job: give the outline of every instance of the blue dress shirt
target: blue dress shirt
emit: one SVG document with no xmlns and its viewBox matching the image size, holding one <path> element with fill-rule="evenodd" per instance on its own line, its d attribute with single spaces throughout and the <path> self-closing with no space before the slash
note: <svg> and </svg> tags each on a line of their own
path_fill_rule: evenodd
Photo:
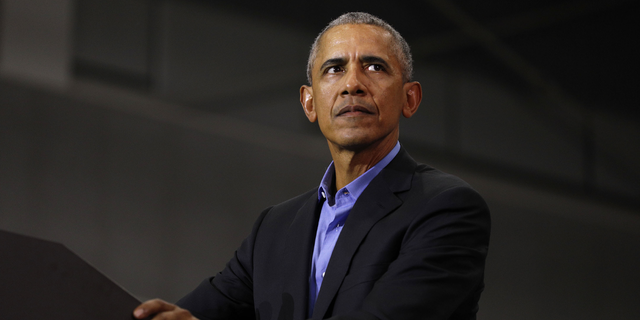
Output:
<svg viewBox="0 0 640 320">
<path fill-rule="evenodd" d="M 398 153 L 400 149 L 400 145 L 398 141 L 394 148 L 380 161 L 353 181 L 336 192 L 335 196 L 330 192 L 333 188 L 335 175 L 334 162 L 331 163 L 325 173 L 318 189 L 318 200 L 323 202 L 316 234 L 312 262 L 312 267 L 309 282 L 310 286 L 309 299 L 309 316 L 313 313 L 314 306 L 333 250 L 349 213 L 360 195 L 366 188 L 369 184 L 379 173 Z"/>
</svg>

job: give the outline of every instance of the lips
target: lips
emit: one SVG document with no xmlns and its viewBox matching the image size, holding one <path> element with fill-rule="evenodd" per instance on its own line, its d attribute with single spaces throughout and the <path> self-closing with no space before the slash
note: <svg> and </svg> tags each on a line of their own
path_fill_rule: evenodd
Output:
<svg viewBox="0 0 640 320">
<path fill-rule="evenodd" d="M 367 106 L 357 105 L 348 105 L 339 109 L 338 114 L 337 112 L 336 116 L 350 115 L 361 114 L 369 114 L 373 115 L 374 113 L 371 108 L 365 107 Z"/>
</svg>

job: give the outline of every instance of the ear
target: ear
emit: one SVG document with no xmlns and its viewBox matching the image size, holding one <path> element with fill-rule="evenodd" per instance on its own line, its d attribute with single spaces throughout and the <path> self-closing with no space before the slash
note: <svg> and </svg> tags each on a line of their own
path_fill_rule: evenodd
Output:
<svg viewBox="0 0 640 320">
<path fill-rule="evenodd" d="M 402 113 L 405 118 L 409 118 L 417 111 L 421 101 L 422 97 L 422 90 L 420 82 L 409 82 L 404 84 L 404 88 L 406 96 L 406 103 L 403 108 Z"/>
<path fill-rule="evenodd" d="M 300 89 L 300 102 L 306 115 L 310 122 L 315 122 L 317 119 L 317 115 L 314 107 L 313 100 L 313 91 L 311 86 L 303 85 Z"/>
</svg>

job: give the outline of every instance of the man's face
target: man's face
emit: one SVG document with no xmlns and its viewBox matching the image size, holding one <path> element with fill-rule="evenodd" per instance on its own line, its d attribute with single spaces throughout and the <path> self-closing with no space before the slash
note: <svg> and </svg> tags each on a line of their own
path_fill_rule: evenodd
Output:
<svg viewBox="0 0 640 320">
<path fill-rule="evenodd" d="M 390 143 L 394 144 L 398 137 L 400 115 L 411 116 L 417 109 L 421 96 L 420 86 L 417 82 L 403 83 L 402 67 L 392 43 L 392 36 L 385 30 L 376 26 L 361 24 L 349 24 L 331 28 L 322 37 L 312 72 L 312 87 L 305 86 L 301 87 L 301 102 L 310 121 L 318 121 L 320 129 L 329 142 L 335 146 L 355 151 L 365 149 L 370 146 Z"/>
</svg>

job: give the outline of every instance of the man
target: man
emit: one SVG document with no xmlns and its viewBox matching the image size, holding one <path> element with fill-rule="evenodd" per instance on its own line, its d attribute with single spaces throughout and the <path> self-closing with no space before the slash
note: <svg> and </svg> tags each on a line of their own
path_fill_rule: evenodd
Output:
<svg viewBox="0 0 640 320">
<path fill-rule="evenodd" d="M 259 319 L 474 319 L 483 285 L 484 264 L 488 246 L 490 225 L 488 208 L 480 196 L 462 180 L 427 166 L 415 163 L 398 142 L 400 116 L 411 117 L 418 109 L 422 94 L 420 83 L 410 81 L 412 72 L 410 52 L 404 39 L 384 21 L 365 13 L 348 13 L 333 21 L 318 37 L 312 48 L 308 65 L 309 86 L 301 86 L 300 101 L 309 120 L 318 124 L 327 141 L 333 160 L 318 188 L 265 210 L 259 217 L 251 233 L 222 272 L 204 282 L 175 305 L 159 300 L 146 301 L 133 312 L 137 319 L 156 314 L 155 319 Z"/>
</svg>

